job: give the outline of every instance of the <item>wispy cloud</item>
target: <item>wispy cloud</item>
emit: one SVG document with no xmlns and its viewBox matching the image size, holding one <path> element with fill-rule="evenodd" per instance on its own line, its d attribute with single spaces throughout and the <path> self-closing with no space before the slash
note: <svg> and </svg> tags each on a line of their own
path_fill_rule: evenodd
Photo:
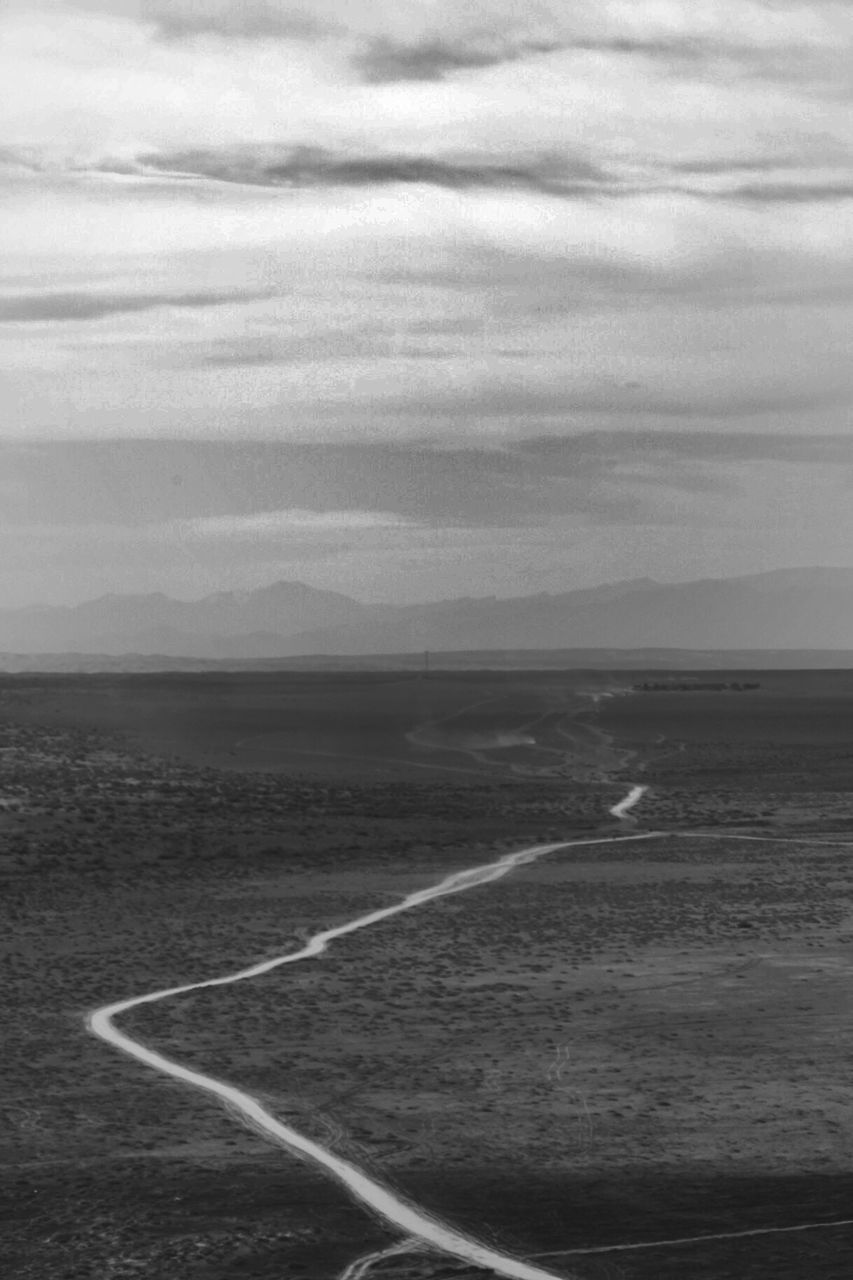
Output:
<svg viewBox="0 0 853 1280">
<path fill-rule="evenodd" d="M 243 184 L 292 188 L 331 187 L 381 187 L 394 184 L 442 187 L 462 191 L 469 188 L 497 188 L 522 189 L 556 195 L 600 193 L 613 187 L 604 171 L 585 159 L 555 155 L 533 156 L 514 164 L 497 159 L 474 162 L 458 157 L 439 158 L 414 154 L 336 155 L 318 147 L 298 147 L 276 156 L 266 147 L 140 156 L 140 168 Z"/>
<path fill-rule="evenodd" d="M 759 202 L 776 202 L 813 203 L 822 202 L 853 201 L 853 177 L 831 182 L 817 182 L 805 180 L 785 183 L 771 182 L 745 184 L 731 188 L 725 194 L 725 198 Z"/>
<path fill-rule="evenodd" d="M 328 533 L 402 527 L 518 524 L 568 511 L 600 513 L 606 485 L 641 486 L 639 496 L 646 502 L 649 484 L 685 491 L 732 489 L 742 466 L 787 467 L 801 473 L 836 469 L 841 476 L 853 468 L 853 437 L 848 434 L 670 430 L 598 431 L 477 445 L 437 447 L 423 442 L 329 443 L 142 441 L 47 443 L 22 452 L 0 444 L 0 462 L 6 483 L 6 521 L 21 526 L 29 510 L 43 523 L 49 516 L 64 529 L 97 520 L 101 527 L 132 525 L 205 539 Z"/>
<path fill-rule="evenodd" d="M 155 536 L 178 536 L 186 539 L 269 540 L 311 534 L 326 534 L 401 527 L 411 523 L 398 514 L 378 511 L 342 510 L 311 510 L 296 508 L 281 510 L 257 511 L 250 514 L 233 514 L 192 518 L 161 526 L 154 526 L 149 532 Z"/>
<path fill-rule="evenodd" d="M 824 486 L 808 555 L 846 526 L 834 486 L 850 473 L 844 440 L 853 392 L 848 343 L 853 311 L 853 125 L 849 68 L 853 44 L 853 5 L 834 0 L 547 0 L 530 7 L 506 0 L 147 0 L 10 0 L 0 8 L 0 338 L 5 439 L 103 441 L 99 473 L 78 460 L 55 471 L 44 453 L 21 487 L 6 483 L 3 502 L 18 509 L 27 491 L 48 523 L 67 508 L 72 474 L 89 504 L 132 527 L 187 521 L 181 545 L 192 563 L 267 562 L 277 546 L 346 547 L 334 572 L 374 582 L 386 571 L 404 592 L 403 544 L 422 585 L 479 572 L 484 582 L 507 582 L 513 537 L 557 567 L 574 547 L 619 545 L 625 562 L 648 571 L 620 531 L 636 528 L 670 565 L 683 547 L 657 531 L 674 524 L 718 529 L 715 555 L 733 564 L 753 512 L 764 550 L 793 536 L 770 508 L 811 503 L 807 484 Z M 141 484 L 148 444 L 158 457 L 158 483 Z M 124 441 L 136 463 L 121 468 L 110 450 Z M 461 547 L 471 548 L 477 568 L 452 568 Z M 499 555 L 483 530 L 510 529 Z M 164 474 L 169 443 L 183 460 Z"/>
<path fill-rule="evenodd" d="M 251 143 L 317 147 L 358 158 L 391 155 L 439 160 L 447 150 L 502 156 L 584 145 L 598 162 L 649 165 L 664 159 L 703 161 L 722 145 L 736 154 L 781 148 L 805 155 L 839 138 L 849 140 L 845 56 L 852 40 L 850 7 L 827 0 L 769 5 L 760 0 L 597 0 L 523 8 L 503 0 L 468 6 L 412 0 L 401 4 L 310 0 L 301 5 L 243 0 L 60 3 L 7 5 L 2 18 L 4 144 L 75 166 L 193 148 Z M 782 55 L 796 58 L 798 80 L 778 86 L 769 75 Z M 737 74 L 723 76 L 709 57 L 728 59 Z M 670 110 L 675 88 L 680 102 L 677 119 Z M 164 30 L 186 38 L 163 41 Z M 738 51 L 753 61 L 730 62 Z"/>
<path fill-rule="evenodd" d="M 490 35 L 458 44 L 436 36 L 423 38 L 409 45 L 380 37 L 354 56 L 355 64 L 369 82 L 378 83 L 401 81 L 433 81 L 443 79 L 448 73 L 471 68 L 489 67 L 539 54 L 553 52 L 561 47 L 558 41 L 532 39 L 508 42 Z"/>
<path fill-rule="evenodd" d="M 329 33 L 331 24 L 310 12 L 310 4 L 304 7 L 282 3 L 278 0 L 197 0 L 135 0 L 135 8 L 141 18 L 155 24 L 164 35 L 173 38 L 190 37 L 210 33 L 225 37 L 256 40 L 281 39 L 312 40 Z M 120 11 L 127 6 L 110 1 L 92 0 L 91 8 L 108 8 Z"/>
<path fill-rule="evenodd" d="M 520 456 L 535 458 L 545 470 L 573 468 L 578 457 L 601 459 L 641 459 L 651 463 L 673 459 L 682 462 L 699 462 L 722 466 L 742 461 L 801 464 L 823 466 L 836 464 L 853 465 L 853 436 L 846 434 L 817 434 L 760 432 L 645 430 L 636 432 L 614 431 L 589 432 L 567 438 L 545 437 L 524 442 L 516 447 Z"/>
<path fill-rule="evenodd" d="M 36 293 L 0 295 L 0 323 L 97 320 L 113 315 L 132 314 L 166 307 L 192 310 L 258 300 L 266 295 L 253 292 L 221 292 L 178 294 L 112 294 L 89 291 L 60 293 Z"/>
</svg>

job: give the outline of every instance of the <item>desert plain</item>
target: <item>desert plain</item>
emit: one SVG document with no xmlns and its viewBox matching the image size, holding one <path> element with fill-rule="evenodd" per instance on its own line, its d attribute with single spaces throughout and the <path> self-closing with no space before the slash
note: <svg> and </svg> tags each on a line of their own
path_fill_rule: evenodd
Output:
<svg viewBox="0 0 853 1280">
<path fill-rule="evenodd" d="M 439 900 L 337 941 L 324 956 L 241 983 L 180 996 L 128 1012 L 121 1029 L 176 1060 L 253 1092 L 269 1110 L 419 1205 L 497 1250 L 580 1280 L 820 1280 L 853 1275 L 853 1118 L 850 1105 L 853 948 L 853 672 L 749 672 L 755 690 L 639 689 L 644 673 L 446 671 L 0 677 L 0 840 L 4 1088 L 0 1134 L 0 1222 L 9 1280 L 330 1280 L 401 1239 L 317 1168 L 274 1146 L 208 1099 L 125 1058 L 86 1032 L 86 1013 L 109 1001 L 228 972 L 299 947 L 313 933 L 393 902 L 450 874 L 536 843 L 566 841 L 566 846 L 495 883 Z M 365 1274 L 402 1280 L 479 1274 L 457 1258 L 416 1251 L 379 1258 Z M 626 822 L 609 812 L 633 785 L 646 789 Z M 626 834 L 642 840 L 582 844 Z"/>
</svg>

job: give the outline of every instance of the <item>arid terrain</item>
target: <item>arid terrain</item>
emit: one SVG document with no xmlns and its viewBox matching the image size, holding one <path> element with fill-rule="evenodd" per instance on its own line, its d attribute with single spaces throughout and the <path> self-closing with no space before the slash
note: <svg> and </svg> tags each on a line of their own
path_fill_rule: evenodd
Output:
<svg viewBox="0 0 853 1280">
<path fill-rule="evenodd" d="M 500 1250 L 583 1280 L 820 1280 L 850 1276 L 853 1238 L 853 1219 L 849 1061 L 853 1026 L 853 672 L 749 673 L 754 691 L 629 691 L 643 673 L 457 673 L 5 677 L 0 680 L 0 833 L 5 1091 L 0 1142 L 1 1225 L 10 1280 L 333 1280 L 359 1258 L 399 1240 L 318 1170 L 265 1142 L 212 1102 L 126 1059 L 85 1032 L 85 1013 L 107 1001 L 227 972 L 301 946 L 309 935 L 531 843 L 659 832 L 636 842 L 571 846 L 478 889 L 432 903 L 335 942 L 323 957 L 237 984 L 184 995 L 125 1014 L 122 1029 L 178 1061 L 241 1086 L 289 1123 L 432 1212 Z M 399 1279 L 476 1274 L 457 1259 L 411 1254 L 380 1260 L 371 1274 Z M 626 824 L 608 810 L 636 783 L 648 788 Z"/>
</svg>

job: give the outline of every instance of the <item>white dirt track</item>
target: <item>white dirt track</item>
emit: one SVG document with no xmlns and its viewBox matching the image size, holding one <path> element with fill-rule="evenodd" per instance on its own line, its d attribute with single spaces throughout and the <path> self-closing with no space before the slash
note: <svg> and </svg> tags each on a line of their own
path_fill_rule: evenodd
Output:
<svg viewBox="0 0 853 1280">
<path fill-rule="evenodd" d="M 326 1170 L 359 1202 L 405 1234 L 436 1250 L 516 1280 L 558 1280 L 554 1273 L 531 1263 L 505 1255 L 454 1229 L 411 1203 L 346 1160 L 272 1116 L 252 1095 L 213 1076 L 182 1066 L 117 1029 L 113 1019 L 135 1008 L 203 989 L 231 984 L 321 955 L 332 941 L 438 899 L 497 881 L 517 868 L 563 848 L 652 839 L 664 833 L 646 832 L 635 834 L 554 842 L 528 847 L 482 866 L 454 873 L 432 886 L 412 893 L 396 903 L 313 935 L 304 947 L 221 977 L 176 986 L 110 1003 L 87 1015 L 85 1024 L 90 1032 L 123 1053 L 155 1071 L 218 1098 L 227 1109 L 276 1144 Z M 646 788 L 634 787 L 609 813 L 622 820 Z"/>
</svg>

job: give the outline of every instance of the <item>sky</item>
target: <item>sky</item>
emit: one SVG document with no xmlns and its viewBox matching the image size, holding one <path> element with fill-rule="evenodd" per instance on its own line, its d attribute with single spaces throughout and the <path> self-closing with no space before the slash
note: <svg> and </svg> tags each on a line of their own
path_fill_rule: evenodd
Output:
<svg viewBox="0 0 853 1280">
<path fill-rule="evenodd" d="M 163 591 L 185 598 L 292 578 L 373 601 L 526 594 L 645 576 L 671 581 L 809 564 L 853 565 L 853 315 L 853 2 L 836 0 L 324 0 L 1 0 L 0 34 L 0 606 L 73 602 L 113 591 Z"/>
</svg>

